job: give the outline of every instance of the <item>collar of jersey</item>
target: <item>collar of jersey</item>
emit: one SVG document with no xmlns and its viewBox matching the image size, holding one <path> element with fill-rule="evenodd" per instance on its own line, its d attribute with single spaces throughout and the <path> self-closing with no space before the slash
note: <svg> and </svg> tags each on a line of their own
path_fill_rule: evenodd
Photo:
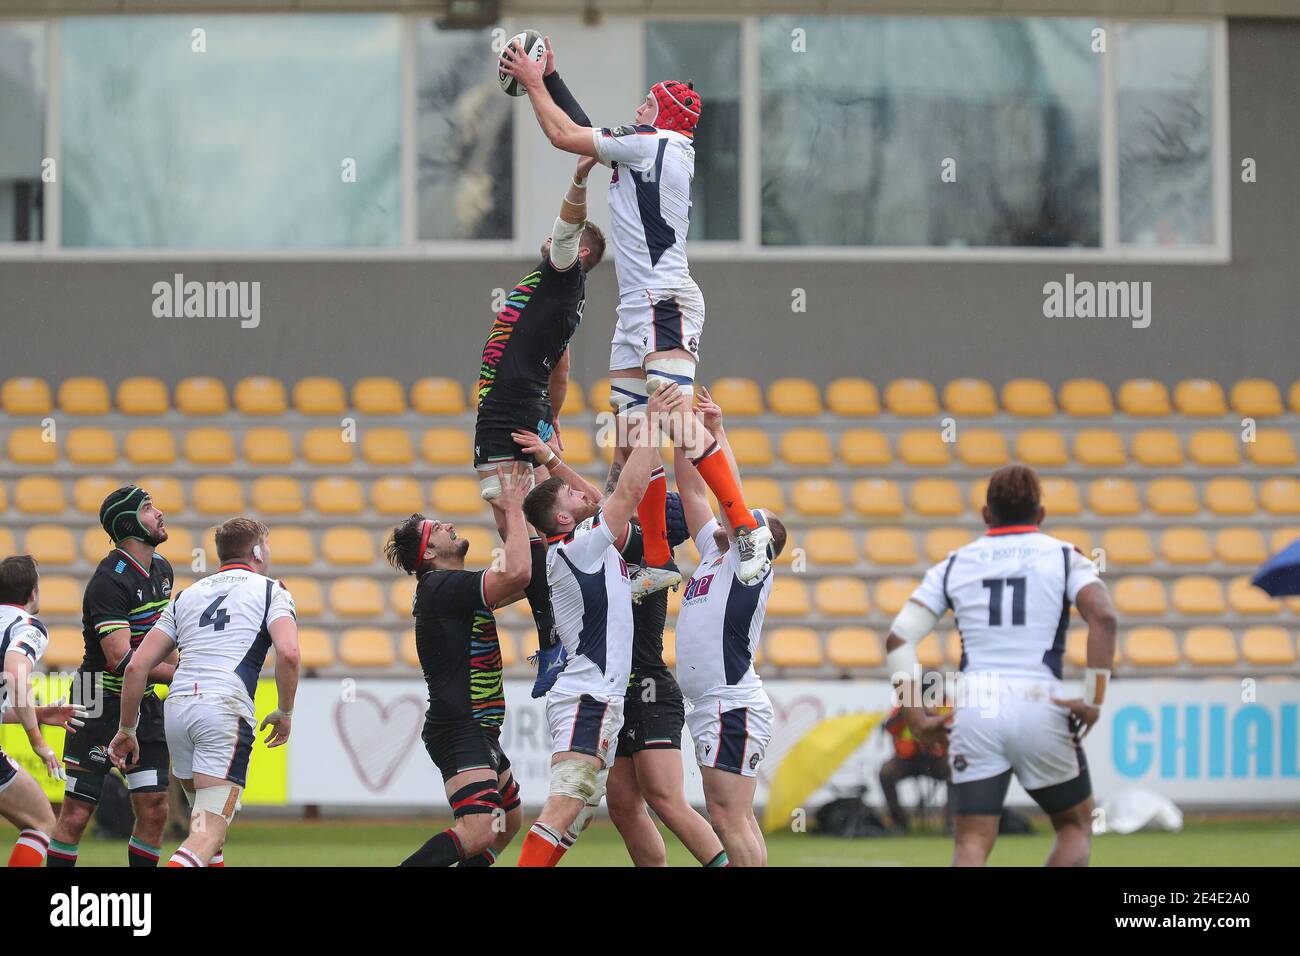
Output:
<svg viewBox="0 0 1300 956">
<path fill-rule="evenodd" d="M 218 573 L 234 569 L 240 569 L 249 571 L 255 573 L 254 569 L 246 564 L 236 562 L 227 564 L 221 566 Z"/>
<path fill-rule="evenodd" d="M 567 533 L 547 536 L 547 541 L 548 545 L 572 540 L 575 536 L 577 528 L 576 525 L 574 530 Z M 599 511 L 592 519 L 592 530 L 601 524 L 601 513 Z"/>
<path fill-rule="evenodd" d="M 1015 534 L 1036 533 L 1040 530 L 1038 526 L 1030 524 L 1031 525 L 1013 525 L 997 527 L 986 531 L 986 536 L 994 536 Z"/>
<path fill-rule="evenodd" d="M 148 571 L 141 566 L 131 555 L 122 548 L 114 548 L 127 559 L 140 573 L 146 577 L 150 576 Z"/>
</svg>

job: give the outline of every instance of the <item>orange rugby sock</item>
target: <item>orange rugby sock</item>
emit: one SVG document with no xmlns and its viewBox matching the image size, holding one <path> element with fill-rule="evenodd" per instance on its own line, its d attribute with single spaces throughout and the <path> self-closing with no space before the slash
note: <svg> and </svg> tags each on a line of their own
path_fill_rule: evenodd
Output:
<svg viewBox="0 0 1300 956">
<path fill-rule="evenodd" d="M 699 473 L 713 492 L 732 527 L 738 530 L 756 528 L 758 523 L 745 504 L 739 480 L 732 470 L 726 456 L 714 441 L 700 457 L 693 462 Z"/>
<path fill-rule="evenodd" d="M 644 557 L 642 562 L 648 567 L 661 567 L 671 560 L 672 554 L 668 543 L 666 514 L 667 488 L 666 476 L 663 468 L 659 467 L 652 473 L 648 487 L 637 507 L 637 514 L 642 528 Z"/>
<path fill-rule="evenodd" d="M 49 839 L 48 835 L 38 829 L 26 828 L 20 832 L 8 862 L 8 867 L 40 867 L 44 865 L 48 851 Z"/>
<path fill-rule="evenodd" d="M 524 838 L 517 866 L 524 867 L 548 867 L 552 865 L 551 860 L 554 851 L 559 841 L 559 834 L 549 827 L 539 822 L 534 824 Z"/>
</svg>

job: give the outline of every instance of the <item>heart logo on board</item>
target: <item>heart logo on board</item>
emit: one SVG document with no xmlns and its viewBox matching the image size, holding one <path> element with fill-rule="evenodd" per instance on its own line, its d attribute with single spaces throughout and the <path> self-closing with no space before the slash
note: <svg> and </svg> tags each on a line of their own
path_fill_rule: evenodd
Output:
<svg viewBox="0 0 1300 956">
<path fill-rule="evenodd" d="M 784 704 L 774 699 L 772 703 L 774 718 L 772 738 L 766 750 L 766 754 L 759 772 L 764 781 L 770 782 L 769 771 L 774 774 L 779 767 L 786 753 L 814 727 L 826 717 L 824 705 L 820 699 L 810 696 L 793 698 Z"/>
<path fill-rule="evenodd" d="M 425 713 L 426 703 L 416 695 L 406 695 L 394 699 L 386 706 L 379 698 L 365 691 L 358 691 L 354 701 L 340 701 L 335 705 L 334 718 L 340 741 L 362 783 L 372 792 L 381 793 L 387 788 L 419 737 Z"/>
</svg>

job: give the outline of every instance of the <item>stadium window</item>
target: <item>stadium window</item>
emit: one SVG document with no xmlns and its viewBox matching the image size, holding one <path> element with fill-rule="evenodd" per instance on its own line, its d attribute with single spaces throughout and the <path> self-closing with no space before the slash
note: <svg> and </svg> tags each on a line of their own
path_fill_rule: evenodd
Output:
<svg viewBox="0 0 1300 956">
<path fill-rule="evenodd" d="M 4 131 L 0 138 L 0 243 L 39 242 L 44 238 L 42 164 L 45 155 L 46 67 L 46 28 L 44 22 L 0 22 L 0 130 Z"/>
<path fill-rule="evenodd" d="M 401 239 L 401 18 L 396 15 L 237 15 L 204 17 L 202 36 L 195 36 L 196 22 L 189 16 L 65 17 L 61 27 L 62 244 L 66 247 L 186 248 L 394 247 Z"/>
<path fill-rule="evenodd" d="M 650 20 L 645 27 L 645 88 L 664 79 L 692 80 L 706 103 L 695 141 L 697 145 L 689 240 L 740 240 L 741 26 L 740 22 L 675 22 Z"/>
</svg>

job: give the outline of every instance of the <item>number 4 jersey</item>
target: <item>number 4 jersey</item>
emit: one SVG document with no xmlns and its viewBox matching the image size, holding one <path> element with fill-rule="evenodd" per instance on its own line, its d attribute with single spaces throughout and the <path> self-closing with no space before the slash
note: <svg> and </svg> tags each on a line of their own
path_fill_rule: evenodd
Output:
<svg viewBox="0 0 1300 956">
<path fill-rule="evenodd" d="M 1094 564 L 1069 543 L 1041 533 L 1035 525 L 996 527 L 929 569 L 912 598 L 940 616 L 952 608 L 962 643 L 961 671 L 968 672 L 994 672 L 1005 675 L 1060 678 L 1071 605 L 1082 588 L 1099 580 Z"/>
<path fill-rule="evenodd" d="M 178 593 L 155 626 L 174 640 L 180 652 L 180 661 L 169 691 L 169 696 L 206 695 L 233 697 L 242 703 L 248 719 L 253 721 L 256 683 L 271 644 L 269 625 L 285 616 L 296 617 L 293 599 L 282 583 L 254 572 L 249 566 L 232 564 Z"/>
</svg>

